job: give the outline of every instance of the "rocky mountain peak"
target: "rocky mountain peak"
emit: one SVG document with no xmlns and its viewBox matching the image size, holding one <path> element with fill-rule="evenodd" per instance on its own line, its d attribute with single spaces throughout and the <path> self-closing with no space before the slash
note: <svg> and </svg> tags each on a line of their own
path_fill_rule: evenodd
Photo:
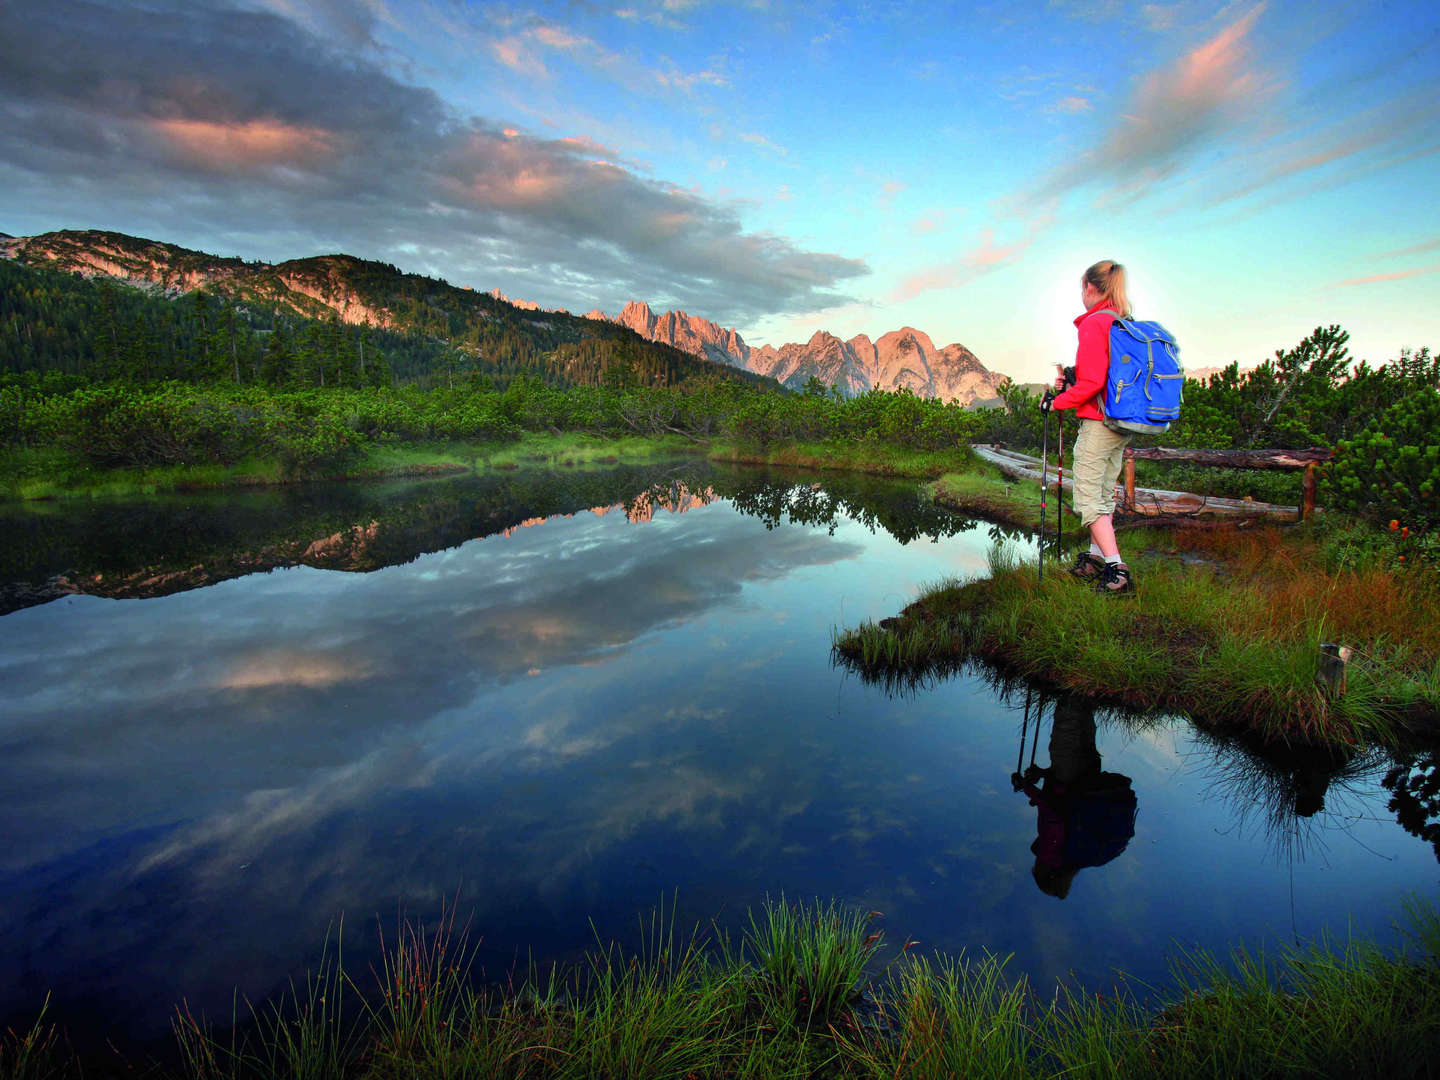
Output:
<svg viewBox="0 0 1440 1080">
<path fill-rule="evenodd" d="M 698 356 L 765 375 L 798 390 L 814 377 L 852 396 L 873 388 L 890 389 L 905 387 L 922 396 L 956 400 L 966 405 L 996 402 L 1005 377 L 987 370 L 966 347 L 957 343 L 938 350 L 928 334 L 909 325 L 885 334 L 874 341 L 862 333 L 845 342 L 826 330 L 817 330 L 807 342 L 751 348 L 736 331 L 678 310 L 656 316 L 647 303 L 632 301 L 612 320 L 651 340 L 660 341 Z M 587 317 L 607 317 L 596 310 Z"/>
</svg>

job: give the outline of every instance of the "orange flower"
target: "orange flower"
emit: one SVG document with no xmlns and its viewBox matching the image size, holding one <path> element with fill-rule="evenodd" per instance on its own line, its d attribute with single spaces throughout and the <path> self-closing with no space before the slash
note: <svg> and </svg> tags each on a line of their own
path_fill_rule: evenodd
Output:
<svg viewBox="0 0 1440 1080">
<path fill-rule="evenodd" d="M 1397 519 L 1392 519 L 1389 524 L 1390 531 L 1396 531 L 1399 527 L 1399 523 Z"/>
<path fill-rule="evenodd" d="M 1408 538 L 1410 531 L 1407 525 L 1406 527 L 1402 527 L 1400 531 L 1401 538 Z"/>
<path fill-rule="evenodd" d="M 1406 557 L 1406 556 L 1402 554 L 1398 556 L 1398 558 L 1401 562 L 1405 561 Z"/>
</svg>

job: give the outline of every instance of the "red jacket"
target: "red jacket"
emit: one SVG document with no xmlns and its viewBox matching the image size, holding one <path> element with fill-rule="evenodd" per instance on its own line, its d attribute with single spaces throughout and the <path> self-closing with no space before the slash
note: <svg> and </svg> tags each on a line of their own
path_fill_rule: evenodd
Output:
<svg viewBox="0 0 1440 1080">
<path fill-rule="evenodd" d="M 1079 342 L 1075 361 L 1076 383 L 1056 396 L 1052 404 L 1055 409 L 1075 409 L 1078 418 L 1097 420 L 1103 419 L 1103 399 L 1108 375 L 1110 330 L 1115 319 L 1114 315 L 1096 313 L 1110 306 L 1108 302 L 1102 300 L 1074 320 L 1078 330 Z"/>
</svg>

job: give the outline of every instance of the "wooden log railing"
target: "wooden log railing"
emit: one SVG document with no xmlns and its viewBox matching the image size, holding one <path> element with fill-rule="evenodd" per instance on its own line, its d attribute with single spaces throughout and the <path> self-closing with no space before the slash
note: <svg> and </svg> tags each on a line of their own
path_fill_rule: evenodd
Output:
<svg viewBox="0 0 1440 1080">
<path fill-rule="evenodd" d="M 1198 515 L 1234 518 L 1305 519 L 1315 508 L 1315 472 L 1317 464 L 1331 459 L 1330 449 L 1229 451 L 1158 448 L 1126 448 L 1122 483 L 1117 485 L 1117 507 L 1137 516 L 1193 518 Z M 1300 507 L 1264 503 L 1249 499 L 1232 499 L 1156 489 L 1139 489 L 1135 486 L 1134 463 L 1136 458 L 1165 461 L 1188 461 L 1206 465 L 1243 468 L 1306 470 L 1304 496 Z M 1042 459 L 993 445 L 977 444 L 972 447 L 977 457 L 993 464 L 1012 478 L 1039 481 L 1042 477 Z M 1049 466 L 1046 484 L 1061 489 L 1054 464 Z M 1063 489 L 1071 487 L 1071 476 L 1067 473 L 1063 479 Z"/>
<path fill-rule="evenodd" d="M 1127 447 L 1124 452 L 1124 507 L 1133 511 L 1137 510 L 1134 463 L 1136 459 L 1192 463 L 1227 468 L 1295 471 L 1303 469 L 1305 473 L 1299 519 L 1305 521 L 1316 509 L 1317 465 L 1332 460 L 1333 450 L 1322 448 L 1299 450 L 1268 449 L 1252 450 L 1220 450 L 1197 448 L 1141 448 Z"/>
</svg>

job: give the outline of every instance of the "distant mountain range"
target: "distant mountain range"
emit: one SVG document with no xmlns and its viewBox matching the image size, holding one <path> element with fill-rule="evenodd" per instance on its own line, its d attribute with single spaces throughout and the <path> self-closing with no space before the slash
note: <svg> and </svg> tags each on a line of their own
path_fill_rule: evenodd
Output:
<svg viewBox="0 0 1440 1080">
<path fill-rule="evenodd" d="M 863 333 L 845 342 L 826 331 L 817 331 L 807 343 L 751 348 L 736 331 L 678 310 L 656 316 L 645 302 L 630 302 L 616 317 L 597 310 L 587 313 L 586 318 L 619 323 L 648 340 L 662 342 L 698 356 L 772 378 L 797 390 L 814 377 L 851 397 L 873 388 L 887 390 L 908 389 L 919 396 L 957 401 L 966 406 L 999 405 L 999 388 L 1008 381 L 1006 376 L 987 370 L 968 348 L 954 343 L 938 349 L 926 333 L 907 326 L 887 333 L 873 341 Z"/>
<path fill-rule="evenodd" d="M 519 339 L 535 353 L 597 337 L 613 340 L 623 329 L 660 348 L 668 371 L 692 371 L 668 349 L 715 364 L 743 379 L 768 378 L 797 390 L 814 378 L 850 397 L 871 389 L 907 389 L 920 396 L 953 400 L 967 406 L 996 404 L 1007 377 L 989 370 L 960 343 L 937 348 L 926 333 L 907 326 L 872 340 L 863 334 L 846 341 L 820 330 L 807 343 L 751 348 L 736 331 L 678 310 L 656 316 L 645 302 L 630 302 L 616 317 L 595 310 L 582 317 L 507 297 L 497 289 L 485 293 L 400 271 L 397 267 L 340 254 L 297 259 L 275 264 L 220 257 L 166 243 L 100 230 L 62 231 L 27 237 L 0 236 L 0 258 L 106 279 L 176 297 L 201 289 L 238 301 L 309 319 L 338 319 L 345 323 L 447 340 L 455 349 L 482 358 L 501 350 L 513 352 Z"/>
</svg>

